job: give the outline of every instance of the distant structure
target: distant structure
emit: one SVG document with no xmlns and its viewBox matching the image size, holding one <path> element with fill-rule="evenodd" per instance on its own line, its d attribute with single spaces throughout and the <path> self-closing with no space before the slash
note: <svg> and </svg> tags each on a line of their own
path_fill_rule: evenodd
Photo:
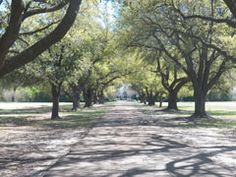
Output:
<svg viewBox="0 0 236 177">
<path fill-rule="evenodd" d="M 120 100 L 128 100 L 137 99 L 139 97 L 138 92 L 133 89 L 132 88 L 129 84 L 124 84 L 119 88 L 118 89 L 116 94 L 116 98 Z"/>
</svg>

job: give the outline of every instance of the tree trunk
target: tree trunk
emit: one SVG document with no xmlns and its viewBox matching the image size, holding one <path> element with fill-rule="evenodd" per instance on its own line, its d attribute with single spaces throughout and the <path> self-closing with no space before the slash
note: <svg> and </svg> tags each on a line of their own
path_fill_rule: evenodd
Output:
<svg viewBox="0 0 236 177">
<path fill-rule="evenodd" d="M 98 96 L 96 92 L 94 92 L 93 95 L 93 103 L 96 104 L 98 103 Z"/>
<path fill-rule="evenodd" d="M 163 99 L 161 94 L 160 99 L 159 107 L 162 108 L 163 103 Z"/>
<path fill-rule="evenodd" d="M 83 107 L 91 107 L 92 105 L 93 96 L 92 91 L 91 89 L 88 89 L 84 90 L 84 92 L 85 106 Z"/>
<path fill-rule="evenodd" d="M 99 101 L 98 100 L 99 103 L 100 104 L 104 104 L 105 100 L 104 99 L 104 92 L 102 90 L 99 94 L 98 98 L 99 97 L 99 99 L 98 99 Z"/>
<path fill-rule="evenodd" d="M 225 3 L 233 15 L 235 19 L 236 17 L 236 4 L 235 0 L 224 0 Z"/>
<path fill-rule="evenodd" d="M 177 103 L 177 93 L 173 91 L 171 92 L 169 92 L 168 103 L 167 110 L 178 110 Z"/>
<path fill-rule="evenodd" d="M 51 84 L 52 97 L 53 107 L 52 105 L 52 110 L 51 119 L 60 119 L 59 114 L 59 107 L 60 91 L 60 86 L 54 85 L 56 84 Z"/>
<path fill-rule="evenodd" d="M 200 90 L 202 89 L 194 89 L 194 95 L 195 107 L 194 114 L 190 117 L 194 119 L 197 118 L 207 118 L 209 117 L 206 112 L 205 105 L 206 101 L 206 97 L 207 93 L 205 93 L 202 91 Z"/>
<path fill-rule="evenodd" d="M 146 95 L 144 93 L 140 93 L 139 95 L 140 103 L 142 103 L 146 104 Z"/>
<path fill-rule="evenodd" d="M 148 102 L 149 107 L 150 106 L 154 106 L 155 104 L 156 99 L 155 95 L 151 92 L 152 93 L 149 93 L 147 97 L 148 97 L 148 101 L 147 99 Z"/>
<path fill-rule="evenodd" d="M 81 93 L 80 89 L 76 86 L 74 87 L 73 88 L 73 92 L 72 99 L 73 105 L 72 109 L 73 111 L 77 111 L 78 108 L 80 108 L 80 93 Z"/>
<path fill-rule="evenodd" d="M 147 104 L 146 97 L 143 102 L 145 105 Z"/>
<path fill-rule="evenodd" d="M 14 87 L 13 90 L 13 92 L 11 100 L 12 102 L 16 102 L 16 93 L 17 87 Z"/>
<path fill-rule="evenodd" d="M 155 104 L 155 100 L 152 96 L 148 101 L 148 105 L 150 106 L 154 106 Z"/>
</svg>

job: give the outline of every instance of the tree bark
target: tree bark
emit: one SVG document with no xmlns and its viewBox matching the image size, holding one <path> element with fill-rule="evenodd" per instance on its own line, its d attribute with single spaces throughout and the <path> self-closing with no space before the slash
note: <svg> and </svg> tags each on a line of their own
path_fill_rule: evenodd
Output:
<svg viewBox="0 0 236 177">
<path fill-rule="evenodd" d="M 26 49 L 19 54 L 1 62 L 0 71 L 0 78 L 14 70 L 32 61 L 51 46 L 61 40 L 69 30 L 73 24 L 75 20 L 80 7 L 81 3 L 82 0 L 70 0 L 68 9 L 67 10 L 65 15 L 62 20 L 56 28 L 49 34 L 34 44 L 30 47 Z"/>
<path fill-rule="evenodd" d="M 13 90 L 12 100 L 10 101 L 15 102 L 16 102 L 16 93 L 17 87 L 14 87 Z"/>
<path fill-rule="evenodd" d="M 199 118 L 207 118 L 209 117 L 207 113 L 206 114 L 206 109 L 205 105 L 206 101 L 207 93 L 203 92 L 200 88 L 195 88 L 194 91 L 194 99 L 195 105 L 194 109 L 195 107 L 194 114 L 190 117 L 194 119 Z"/>
<path fill-rule="evenodd" d="M 155 105 L 155 101 L 152 97 L 150 100 L 149 98 L 148 105 L 150 106 L 154 106 Z"/>
<path fill-rule="evenodd" d="M 173 91 L 171 92 L 169 92 L 168 101 L 167 111 L 168 110 L 178 110 L 177 103 L 177 93 Z"/>
<path fill-rule="evenodd" d="M 140 104 L 141 103 L 147 104 L 146 103 L 146 96 L 144 92 L 143 91 L 139 93 Z"/>
<path fill-rule="evenodd" d="M 9 49 L 14 43 L 19 33 L 21 27 L 22 21 L 23 13 L 25 6 L 23 1 L 21 0 L 12 0 L 11 5 L 11 14 L 8 26 L 6 29 L 6 32 L 4 33 L 0 39 L 0 66 L 4 65 L 5 57 L 7 54 Z"/>
<path fill-rule="evenodd" d="M 224 0 L 225 3 L 231 12 L 234 17 L 235 19 L 236 17 L 236 4 L 235 0 Z"/>
<path fill-rule="evenodd" d="M 104 104 L 105 103 L 104 96 L 104 91 L 101 91 L 98 96 L 100 98 L 98 100 L 99 104 Z"/>
<path fill-rule="evenodd" d="M 96 104 L 98 103 L 98 96 L 96 92 L 94 92 L 93 95 L 93 103 Z"/>
<path fill-rule="evenodd" d="M 155 94 L 154 95 L 152 91 L 148 92 L 147 90 L 147 97 L 148 105 L 150 106 L 154 106 L 155 104 L 156 99 L 156 95 Z"/>
<path fill-rule="evenodd" d="M 160 99 L 159 107 L 162 108 L 163 102 L 163 98 L 161 94 Z"/>
<path fill-rule="evenodd" d="M 74 86 L 72 90 L 73 91 L 72 100 L 73 103 L 72 108 L 73 111 L 77 111 L 78 108 L 80 108 L 80 93 L 81 93 L 80 89 L 76 86 Z"/>
<path fill-rule="evenodd" d="M 59 112 L 59 107 L 60 91 L 60 86 L 54 85 L 56 84 L 51 84 L 52 100 L 53 104 L 52 109 L 51 119 L 55 120 L 56 119 L 60 119 Z"/>
<path fill-rule="evenodd" d="M 93 98 L 92 90 L 90 88 L 88 89 L 87 89 L 83 91 L 84 95 L 85 104 L 84 107 L 91 107 L 92 106 L 92 102 Z"/>
</svg>

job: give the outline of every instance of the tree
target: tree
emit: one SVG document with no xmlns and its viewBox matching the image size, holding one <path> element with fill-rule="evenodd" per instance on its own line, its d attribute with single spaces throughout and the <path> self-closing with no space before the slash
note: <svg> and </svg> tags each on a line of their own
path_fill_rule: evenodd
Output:
<svg viewBox="0 0 236 177">
<path fill-rule="evenodd" d="M 33 70 L 31 74 L 40 79 L 42 83 L 46 84 L 47 85 L 49 84 L 51 88 L 52 102 L 52 110 L 51 119 L 58 119 L 60 118 L 59 113 L 59 106 L 60 96 L 63 84 L 64 84 L 68 77 L 69 77 L 73 74 L 75 70 L 77 70 L 79 65 L 80 53 L 75 49 L 75 45 L 69 36 L 67 36 L 64 40 L 50 48 L 48 51 L 43 53 L 39 58 L 39 59 L 27 65 L 27 66 Z"/>
<path fill-rule="evenodd" d="M 217 26 L 220 28 L 225 28 L 228 32 L 230 28 L 231 29 L 228 33 L 228 37 L 235 41 L 234 37 L 235 35 L 236 21 L 235 23 L 236 13 L 236 3 L 232 0 L 224 0 L 224 2 L 211 0 L 210 2 L 200 1 L 192 4 L 196 8 L 201 8 L 206 10 L 207 8 L 208 13 L 199 11 L 189 10 L 187 13 L 183 11 L 185 9 L 180 7 L 182 6 L 178 4 L 173 1 L 169 4 L 167 5 L 183 18 L 184 20 L 189 21 L 194 20 L 192 19 L 197 19 L 202 21 L 202 23 L 209 22 L 211 22 L 217 24 L 221 24 Z M 219 46 L 220 43 L 225 43 L 224 38 L 218 38 L 217 42 L 212 41 L 211 45 L 219 52 L 225 56 L 226 58 L 230 58 L 234 63 L 236 60 L 236 58 L 230 47 L 225 47 L 225 45 Z"/>
<path fill-rule="evenodd" d="M 126 79 L 124 79 L 126 83 L 130 83 L 132 88 L 136 90 L 137 91 L 139 95 L 140 101 L 146 104 L 146 101 L 150 107 L 151 106 L 155 105 L 156 101 L 164 95 L 165 91 L 163 87 L 162 86 L 160 78 L 157 76 L 156 71 L 156 66 L 145 61 L 146 57 L 151 55 L 147 55 L 144 50 L 132 50 L 125 56 L 128 57 L 129 63 L 131 67 L 128 69 L 132 70 L 132 74 L 130 72 Z"/>
<path fill-rule="evenodd" d="M 224 2 L 227 6 L 233 15 L 235 19 L 236 17 L 236 2 L 233 0 L 224 0 Z"/>
<path fill-rule="evenodd" d="M 161 80 L 162 85 L 166 90 L 168 94 L 168 103 L 167 110 L 178 110 L 177 103 L 178 94 L 181 89 L 190 79 L 186 76 L 184 75 L 178 70 L 176 65 L 170 64 L 169 63 L 163 64 L 161 67 L 160 57 L 157 61 L 157 70 L 156 72 L 160 74 Z"/>
<path fill-rule="evenodd" d="M 225 53 L 218 49 L 214 44 L 221 38 L 229 35 L 225 33 L 225 28 L 219 28 L 218 24 L 213 22 L 203 23 L 197 19 L 189 21 L 186 20 L 176 13 L 174 9 L 166 7 L 165 3 L 161 4 L 160 2 L 150 1 L 152 3 L 138 6 L 137 9 L 133 10 L 132 18 L 134 19 L 132 23 L 133 27 L 129 29 L 134 36 L 130 41 L 130 45 L 140 46 L 157 50 L 164 53 L 168 57 L 167 60 L 170 61 L 179 68 L 183 70 L 191 81 L 194 89 L 195 111 L 192 118 L 197 118 L 208 117 L 205 108 L 206 97 L 211 88 L 216 84 L 223 73 L 233 67 L 230 61 L 230 58 L 226 57 Z M 186 9 L 187 12 L 197 11 L 195 6 L 190 3 L 186 4 L 181 4 L 181 1 L 179 5 Z M 206 7 L 212 11 L 210 4 L 205 4 Z M 210 11 L 206 11 L 207 15 Z"/>
<path fill-rule="evenodd" d="M 156 67 L 152 72 L 156 73 L 159 78 L 160 76 L 161 83 L 164 89 L 166 90 L 168 98 L 168 105 L 166 109 L 167 110 L 178 110 L 177 104 L 177 100 L 178 94 L 184 85 L 190 81 L 190 79 L 175 65 L 167 60 L 166 61 L 167 56 L 163 53 L 154 51 L 149 49 L 145 51 L 145 55 L 144 61 L 145 61 L 151 65 L 156 65 Z"/>
<path fill-rule="evenodd" d="M 22 0 L 12 0 L 11 4 L 10 9 L 5 8 L 7 12 L 5 14 L 7 15 L 6 20 L 9 18 L 9 22 L 5 21 L 3 22 L 7 25 L 1 25 L 1 32 L 5 31 L 0 38 L 0 77 L 2 77 L 6 74 L 32 61 L 43 52 L 64 37 L 64 36 L 73 24 L 75 20 L 81 4 L 81 0 L 62 0 L 58 2 L 52 1 L 48 3 L 44 2 L 30 1 L 26 3 Z M 45 34 L 42 38 L 37 40 L 31 45 L 19 51 L 12 52 L 11 48 L 12 49 L 16 43 L 20 40 L 19 36 L 22 35 L 23 25 L 24 22 L 31 18 L 35 18 L 35 16 L 42 17 L 46 14 L 55 12 L 62 11 L 67 5 L 68 7 L 64 16 L 60 21 L 58 25 L 49 33 Z M 24 32 L 24 34 L 36 34 L 55 23 L 54 20 L 52 23 L 49 19 L 45 21 L 47 24 L 42 28 L 38 29 L 34 29 L 31 31 Z M 38 21 L 41 23 L 43 21 Z"/>
<path fill-rule="evenodd" d="M 11 101 L 14 102 L 16 101 L 16 92 L 18 88 L 23 87 L 31 86 L 35 84 L 40 82 L 40 79 L 38 78 L 33 74 L 31 74 L 35 72 L 30 67 L 26 66 L 25 67 L 18 69 L 4 76 L 1 80 L 1 84 L 3 89 L 12 89 L 13 91 L 12 97 Z"/>
</svg>

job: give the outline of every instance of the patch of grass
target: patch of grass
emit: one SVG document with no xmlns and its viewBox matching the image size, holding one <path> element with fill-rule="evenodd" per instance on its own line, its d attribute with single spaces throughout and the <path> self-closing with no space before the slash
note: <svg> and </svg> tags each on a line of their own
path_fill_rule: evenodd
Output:
<svg viewBox="0 0 236 177">
<path fill-rule="evenodd" d="M 70 106 L 61 106 L 60 112 L 61 118 L 62 119 L 56 120 L 51 120 L 50 118 L 50 114 L 49 115 L 48 119 L 42 119 L 40 118 L 40 114 L 46 113 L 50 113 L 51 110 L 51 107 L 45 106 L 47 107 L 20 109 L 14 109 L 0 110 L 0 126 L 27 126 L 42 127 L 63 128 L 89 127 L 94 121 L 97 118 L 102 116 L 105 112 L 106 111 L 101 108 L 95 108 L 83 109 L 76 112 L 71 112 L 70 110 Z"/>
<path fill-rule="evenodd" d="M 207 128 L 236 128 L 236 122 L 234 121 L 227 121 L 215 119 L 211 120 L 209 120 L 203 119 L 205 120 L 201 120 L 194 123 L 190 123 L 186 125 L 185 126 L 185 127 L 192 128 L 202 127 Z"/>
<path fill-rule="evenodd" d="M 62 119 L 56 120 L 36 120 L 31 121 L 31 123 L 33 126 L 42 127 L 63 128 L 71 128 L 86 127 L 84 128 L 91 126 L 97 118 L 101 117 L 106 112 L 103 110 L 97 110 L 95 111 L 88 112 L 84 111 L 82 111 L 60 118 Z"/>
<path fill-rule="evenodd" d="M 178 106 L 179 110 L 183 110 L 192 111 L 193 109 L 193 107 L 191 106 Z"/>
<path fill-rule="evenodd" d="M 28 116 L 20 116 L 22 117 L 14 116 L 3 116 L 5 117 L 0 117 L 0 126 L 5 126 L 11 124 L 9 125 L 20 126 L 24 126 L 29 124 L 28 120 L 26 119 L 30 117 Z"/>
<path fill-rule="evenodd" d="M 0 109 L 0 116 L 3 115 L 18 114 L 16 115 L 20 114 L 18 115 L 27 114 L 40 114 L 50 112 L 52 108 L 52 106 L 43 106 L 35 108 L 32 108 L 28 107 L 30 108 L 16 109 Z M 61 106 L 60 107 L 60 112 L 68 112 L 68 110 L 71 110 L 71 105 L 63 105 Z"/>
<path fill-rule="evenodd" d="M 41 107 L 39 108 L 35 108 L 19 109 L 11 109 L 3 110 L 5 109 L 0 109 L 0 115 L 4 115 L 17 114 L 21 115 L 22 114 L 39 114 L 43 113 L 50 112 L 51 108 L 52 107 Z"/>
<path fill-rule="evenodd" d="M 209 114 L 215 116 L 227 116 L 228 118 L 228 116 L 232 117 L 235 116 L 236 118 L 236 111 L 228 111 L 222 110 L 218 110 L 216 111 L 208 111 Z"/>
</svg>

